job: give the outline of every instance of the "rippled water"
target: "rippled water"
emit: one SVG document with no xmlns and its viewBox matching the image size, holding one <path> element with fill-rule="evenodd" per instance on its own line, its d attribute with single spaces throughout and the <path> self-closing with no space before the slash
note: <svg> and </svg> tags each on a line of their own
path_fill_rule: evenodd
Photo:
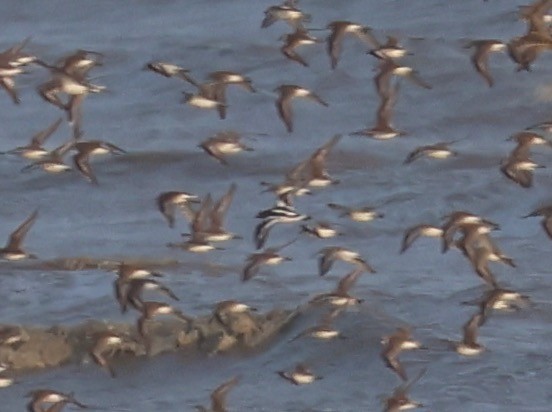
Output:
<svg viewBox="0 0 552 412">
<path fill-rule="evenodd" d="M 517 269 L 492 266 L 501 284 L 530 295 L 535 306 L 519 313 L 494 316 L 481 330 L 481 342 L 490 350 L 477 359 L 464 359 L 446 350 L 436 349 L 402 356 L 411 377 L 427 366 L 427 373 L 412 390 L 411 396 L 435 411 L 549 411 L 550 395 L 552 339 L 549 288 L 551 244 L 536 220 L 519 218 L 550 199 L 551 173 L 546 169 L 536 171 L 535 188 L 524 190 L 502 177 L 497 166 L 513 146 L 504 139 L 530 124 L 549 119 L 549 54 L 540 57 L 531 73 L 516 73 L 507 55 L 493 55 L 490 62 L 496 85 L 490 90 L 470 66 L 469 51 L 463 48 L 468 39 L 495 38 L 506 40 L 523 32 L 524 24 L 516 20 L 517 1 L 350 1 L 303 0 L 300 7 L 313 15 L 312 27 L 322 27 L 332 20 L 351 20 L 370 25 L 381 40 L 387 34 L 397 35 L 413 55 L 406 59 L 434 89 L 428 91 L 403 81 L 394 119 L 397 127 L 409 135 L 388 143 L 345 136 L 331 155 L 328 169 L 342 183 L 297 201 L 297 208 L 319 219 L 339 221 L 327 202 L 377 206 L 386 218 L 365 226 L 340 220 L 346 235 L 332 242 L 303 238 L 286 250 L 294 262 L 263 270 L 259 278 L 243 285 L 238 279 L 245 257 L 254 250 L 250 239 L 257 211 L 272 205 L 272 197 L 261 193 L 258 181 L 275 181 L 335 133 L 345 134 L 372 124 L 378 103 L 372 82 L 374 62 L 357 39 L 346 40 L 338 69 L 331 72 L 323 44 L 299 50 L 310 65 L 308 69 L 288 61 L 279 53 L 278 37 L 288 30 L 282 22 L 262 31 L 259 24 L 270 1 L 137 1 L 133 2 L 3 1 L 1 47 L 6 48 L 32 35 L 28 50 L 50 62 L 80 47 L 105 53 L 106 65 L 94 71 L 95 82 L 107 85 L 109 92 L 88 97 L 83 108 L 86 138 L 107 140 L 130 151 L 128 155 L 93 162 L 101 186 L 93 188 L 74 172 L 59 176 L 18 172 L 25 165 L 19 158 L 3 157 L 0 162 L 2 237 L 38 207 L 41 215 L 26 240 L 29 250 L 46 260 L 62 257 L 141 258 L 179 261 L 167 269 L 167 282 L 180 298 L 185 313 L 206 314 L 220 299 L 239 299 L 264 311 L 277 307 L 292 308 L 332 286 L 348 268 L 340 263 L 325 279 L 317 276 L 316 251 L 326 245 L 341 244 L 359 250 L 379 273 L 361 279 L 353 292 L 367 301 L 359 308 L 348 311 L 335 322 L 349 339 L 325 343 L 306 339 L 288 343 L 289 338 L 316 321 L 317 311 L 310 311 L 264 351 L 246 356 L 230 355 L 205 359 L 174 354 L 116 365 L 120 376 L 112 381 L 100 369 L 86 363 L 21 377 L 19 384 L 2 391 L 2 410 L 24 410 L 23 393 L 40 386 L 75 392 L 82 401 L 135 412 L 190 410 L 196 403 L 207 403 L 211 389 L 235 373 L 243 379 L 228 398 L 230 411 L 337 411 L 380 410 L 382 400 L 399 382 L 379 358 L 381 336 L 404 323 L 414 326 L 414 335 L 432 348 L 439 348 L 439 339 L 460 339 L 461 327 L 475 309 L 459 303 L 478 297 L 485 289 L 459 252 L 441 255 L 436 241 L 422 238 L 402 257 L 397 253 L 404 228 L 420 222 L 437 223 L 442 215 L 454 209 L 470 210 L 502 224 L 496 238 L 503 250 L 517 261 Z M 112 275 L 94 270 L 71 272 L 44 271 L 5 262 L 0 264 L 0 305 L 3 323 L 74 324 L 91 318 L 134 321 L 133 315 L 121 316 L 112 297 Z M 168 229 L 154 205 L 156 194 L 170 189 L 220 197 L 233 181 L 239 187 L 228 217 L 228 228 L 246 239 L 225 244 L 226 250 L 199 256 L 165 247 L 188 228 L 181 220 L 176 230 Z M 162 59 L 183 65 L 199 78 L 214 70 L 236 70 L 249 75 L 260 92 L 252 95 L 239 89 L 230 90 L 228 118 L 221 122 L 216 115 L 179 104 L 182 90 L 193 91 L 184 83 L 140 70 L 146 61 Z M 59 111 L 41 101 L 34 88 L 49 76 L 43 69 L 32 68 L 17 80 L 22 102 L 18 108 L 0 93 L 1 151 L 15 147 L 61 115 Z M 256 150 L 231 158 L 227 167 L 218 164 L 196 147 L 201 140 L 224 128 L 270 135 L 249 142 Z M 331 105 L 326 108 L 306 102 L 295 103 L 295 132 L 289 136 L 275 113 L 273 88 L 285 82 L 311 87 Z M 418 161 L 406 167 L 401 162 L 415 146 L 458 139 L 454 147 L 461 155 L 449 161 Z M 324 379 L 304 388 L 288 385 L 274 373 L 304 360 Z M 294 226 L 274 228 L 268 243 L 277 246 L 296 235 Z M 544 149 L 534 155 L 538 162 L 549 166 L 551 154 Z M 58 145 L 70 134 L 68 125 L 49 142 Z"/>
</svg>

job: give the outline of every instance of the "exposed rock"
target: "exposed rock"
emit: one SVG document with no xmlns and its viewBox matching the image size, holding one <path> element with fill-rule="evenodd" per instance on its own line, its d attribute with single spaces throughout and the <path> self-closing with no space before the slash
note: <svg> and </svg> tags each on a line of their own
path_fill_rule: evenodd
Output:
<svg viewBox="0 0 552 412">
<path fill-rule="evenodd" d="M 180 349 L 191 349 L 211 355 L 233 349 L 256 349 L 267 343 L 300 314 L 298 310 L 275 310 L 261 315 L 246 313 L 234 314 L 226 320 L 224 325 L 213 316 L 198 318 L 190 325 L 174 319 L 158 320 L 152 321 L 148 328 L 150 340 L 149 356 Z M 71 327 L 56 326 L 47 329 L 36 327 L 0 325 L 0 331 L 19 331 L 24 338 L 12 344 L 0 343 L 0 363 L 10 365 L 10 369 L 22 371 L 54 367 L 71 362 L 81 362 L 88 357 L 97 336 L 103 332 L 109 331 L 128 337 L 124 345 L 117 348 L 117 352 L 124 352 L 136 356 L 144 356 L 146 352 L 143 341 L 137 333 L 135 324 L 116 324 L 98 321 L 89 321 L 83 324 Z"/>
</svg>

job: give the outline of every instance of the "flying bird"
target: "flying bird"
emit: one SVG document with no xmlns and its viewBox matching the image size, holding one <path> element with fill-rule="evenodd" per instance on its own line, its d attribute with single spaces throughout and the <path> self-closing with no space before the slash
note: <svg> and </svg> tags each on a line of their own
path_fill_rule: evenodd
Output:
<svg viewBox="0 0 552 412">
<path fill-rule="evenodd" d="M 328 103 L 321 99 L 318 95 L 307 89 L 296 85 L 291 85 L 285 84 L 277 87 L 274 91 L 278 93 L 278 97 L 275 104 L 280 118 L 284 123 L 289 134 L 293 132 L 293 121 L 292 100 L 299 97 L 307 99 L 327 107 Z"/>
</svg>

